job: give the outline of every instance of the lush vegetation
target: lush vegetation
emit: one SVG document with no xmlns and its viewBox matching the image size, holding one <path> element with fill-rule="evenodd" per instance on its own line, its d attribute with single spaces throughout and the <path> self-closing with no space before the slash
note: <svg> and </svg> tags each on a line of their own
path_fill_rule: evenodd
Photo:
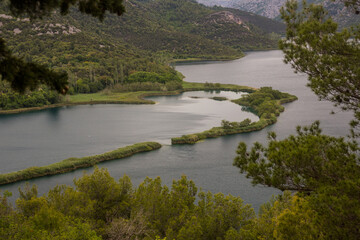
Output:
<svg viewBox="0 0 360 240">
<path fill-rule="evenodd" d="M 6 110 L 24 108 L 37 107 L 41 107 L 45 105 L 49 105 L 58 103 L 63 101 L 63 97 L 55 91 L 51 91 L 47 86 L 43 86 L 37 91 L 29 91 L 22 94 L 16 92 L 9 87 L 9 83 L 0 80 L 0 110 Z"/>
<path fill-rule="evenodd" d="M 174 181 L 170 189 L 162 184 L 160 178 L 153 179 L 147 178 L 137 187 L 133 187 L 130 178 L 125 175 L 116 182 L 105 169 L 95 168 L 94 172 L 74 180 L 75 188 L 63 185 L 54 187 L 45 196 L 38 196 L 36 186 L 26 185 L 24 189 L 19 189 L 21 195 L 17 200 L 15 209 L 9 204 L 8 197 L 12 194 L 5 192 L 0 198 L 0 239 L 100 239 L 160 239 L 203 240 L 222 239 L 227 240 L 248 239 L 358 239 L 358 192 L 352 193 L 351 189 L 343 186 L 360 180 L 356 177 L 358 167 L 349 177 L 344 169 L 342 179 L 337 183 L 320 181 L 312 194 L 293 194 L 287 191 L 263 205 L 257 215 L 249 205 L 245 205 L 241 198 L 223 194 L 199 191 L 194 182 L 184 176 Z M 297 137 L 309 139 L 313 144 L 317 144 L 317 137 L 311 139 L 310 134 Z M 334 169 L 342 166 L 332 166 L 332 160 L 324 169 L 330 167 Z M 282 144 L 285 142 L 281 141 L 273 144 Z M 347 169 L 356 166 L 350 164 Z M 256 152 L 248 154 L 254 156 Z"/>
<path fill-rule="evenodd" d="M 262 87 L 257 91 L 253 93 L 246 95 L 239 99 L 233 101 L 233 102 L 248 108 L 260 117 L 266 119 L 270 119 L 280 114 L 280 112 L 284 111 L 284 107 L 279 104 L 281 104 L 296 100 L 296 97 L 287 93 L 283 93 L 277 90 L 274 90 L 270 87 Z"/>
<path fill-rule="evenodd" d="M 79 94 L 67 96 L 59 103 L 37 107 L 36 106 L 17 109 L 11 108 L 0 110 L 0 114 L 11 114 L 29 111 L 42 110 L 40 109 L 49 108 L 72 105 L 89 104 L 154 104 L 154 102 L 150 100 L 144 99 L 144 97 L 149 96 L 172 95 L 178 94 L 185 91 L 218 91 L 222 90 L 226 91 L 247 92 L 251 92 L 255 91 L 254 88 L 229 84 L 195 83 L 190 83 L 177 80 L 172 80 L 165 83 L 165 84 L 153 82 L 141 82 L 117 84 L 98 93 L 86 94 Z M 25 96 L 13 93 L 15 97 L 13 101 L 18 102 Z M 12 90 L 9 88 L 4 88 L 3 92 Z"/>
<path fill-rule="evenodd" d="M 75 188 L 64 186 L 58 186 L 53 189 L 45 196 L 37 197 L 37 189 L 28 185 L 20 193 L 20 197 L 16 202 L 16 210 L 11 209 L 7 201 L 8 193 L 0 198 L 0 238 L 5 239 L 132 239 L 177 239 L 182 240 L 197 239 L 233 239 L 238 230 L 250 224 L 255 215 L 253 210 L 239 198 L 230 195 L 226 196 L 220 193 L 199 192 L 193 181 L 189 180 L 184 176 L 173 183 L 170 189 L 162 184 L 160 178 L 153 179 L 147 178 L 137 187 L 133 187 L 130 178 L 125 176 L 116 181 L 109 174 L 107 170 L 95 168 L 94 173 L 74 180 Z"/>
<path fill-rule="evenodd" d="M 208 138 L 212 138 L 227 135 L 261 130 L 267 126 L 273 124 L 277 121 L 277 117 L 285 108 L 280 104 L 282 104 L 297 100 L 297 97 L 292 95 L 275 90 L 269 87 L 263 87 L 256 91 L 244 96 L 237 100 L 231 100 L 235 103 L 243 106 L 246 110 L 254 112 L 255 114 L 259 116 L 260 120 L 256 122 L 252 122 L 247 119 L 241 122 L 229 122 L 223 119 L 221 127 L 215 127 L 209 130 L 199 133 L 184 135 L 178 138 L 172 138 L 172 144 L 194 144 L 199 141 Z"/>
<path fill-rule="evenodd" d="M 100 162 L 112 160 L 119 159 L 131 156 L 137 153 L 150 151 L 158 149 L 162 146 L 158 143 L 154 142 L 147 142 L 143 143 L 139 143 L 129 146 L 120 148 L 116 150 L 102 154 L 98 155 L 80 158 L 72 158 L 66 159 L 60 162 L 51 164 L 46 166 L 38 167 L 33 167 L 15 172 L 4 174 L 0 174 L 0 185 L 5 184 L 21 181 L 44 176 L 54 175 L 67 172 L 73 171 L 80 168 L 84 168 L 93 166 Z"/>
<path fill-rule="evenodd" d="M 283 191 L 287 190 L 296 191 L 296 195 L 286 203 L 288 209 L 282 209 L 273 220 L 278 232 L 274 237 L 278 239 L 358 239 L 360 235 L 358 224 L 360 217 L 359 189 L 360 184 L 359 147 L 356 141 L 346 141 L 342 138 L 331 137 L 321 134 L 318 121 L 309 127 L 298 128 L 296 136 L 290 136 L 283 140 L 277 140 L 275 132 L 269 134 L 269 142 L 267 147 L 256 142 L 249 152 L 245 143 L 240 143 L 237 152 L 237 156 L 234 162 L 235 166 L 239 167 L 242 173 L 246 173 L 247 177 L 251 178 L 254 184 L 260 184 L 277 188 Z M 256 227 L 261 229 L 264 222 L 258 222 Z M 271 232 L 262 232 L 260 236 L 266 234 L 270 236 Z"/>
<path fill-rule="evenodd" d="M 211 99 L 218 101 L 224 101 L 229 100 L 225 97 L 212 97 Z"/>
</svg>

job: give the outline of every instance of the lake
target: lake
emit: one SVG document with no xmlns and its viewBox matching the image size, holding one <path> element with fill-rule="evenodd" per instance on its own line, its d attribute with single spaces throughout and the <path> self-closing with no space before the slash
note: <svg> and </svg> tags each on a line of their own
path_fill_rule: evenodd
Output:
<svg viewBox="0 0 360 240">
<path fill-rule="evenodd" d="M 257 117 L 251 113 L 241 111 L 241 107 L 228 101 L 222 102 L 209 99 L 214 96 L 222 96 L 232 99 L 239 98 L 241 94 L 226 92 L 215 93 L 203 92 L 189 92 L 174 96 L 150 97 L 158 103 L 154 105 L 92 105 L 67 107 L 10 115 L 0 116 L 0 154 L 1 174 L 33 166 L 42 166 L 71 157 L 79 157 L 98 154 L 138 142 L 155 141 L 165 144 L 162 148 L 153 152 L 139 154 L 125 159 L 102 163 L 98 166 L 107 168 L 113 177 L 117 180 L 126 173 L 136 186 L 147 176 L 152 178 L 160 176 L 164 184 L 171 185 L 172 179 L 179 179 L 181 175 L 186 175 L 205 191 L 218 192 L 239 196 L 256 209 L 263 203 L 269 200 L 273 194 L 280 193 L 276 189 L 260 186 L 253 187 L 250 181 L 232 165 L 237 145 L 241 141 L 251 144 L 256 141 L 265 143 L 268 131 L 276 131 L 280 139 L 295 133 L 296 125 L 308 125 L 319 119 L 324 133 L 336 136 L 345 136 L 349 130 L 348 123 L 353 115 L 349 113 L 340 112 L 334 115 L 329 114 L 334 109 L 331 103 L 318 101 L 316 97 L 306 85 L 306 76 L 295 74 L 291 68 L 283 63 L 281 51 L 266 51 L 264 52 L 249 52 L 246 57 L 234 61 L 186 63 L 177 65 L 176 69 L 186 77 L 186 81 L 193 82 L 230 83 L 254 87 L 270 86 L 276 89 L 296 95 L 300 100 L 285 105 L 285 112 L 281 114 L 276 124 L 257 132 L 235 135 L 212 139 L 193 145 L 171 146 L 170 139 L 185 134 L 199 132 L 220 125 L 221 120 L 240 121 L 246 118 L 256 121 Z M 82 176 L 84 169 L 68 173 L 29 181 L 38 186 L 40 195 L 44 193 L 58 184 L 72 184 L 73 178 Z M 17 188 L 25 184 L 21 182 L 0 187 L 1 190 L 9 190 L 17 196 Z M 85 171 L 92 172 L 91 167 Z"/>
</svg>

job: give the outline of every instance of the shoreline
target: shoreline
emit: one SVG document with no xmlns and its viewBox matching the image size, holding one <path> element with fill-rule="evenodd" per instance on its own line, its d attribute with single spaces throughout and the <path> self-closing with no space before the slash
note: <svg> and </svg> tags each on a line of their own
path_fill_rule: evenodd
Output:
<svg viewBox="0 0 360 240">
<path fill-rule="evenodd" d="M 8 115 L 21 113 L 28 112 L 38 111 L 47 109 L 63 107 L 70 106 L 85 105 L 104 104 L 149 104 L 149 105 L 157 103 L 151 100 L 144 99 L 145 97 L 158 96 L 169 96 L 181 94 L 181 93 L 191 91 L 235 91 L 252 92 L 258 89 L 250 87 L 236 85 L 232 84 L 220 84 L 219 87 L 205 87 L 205 83 L 199 83 L 183 82 L 184 89 L 180 90 L 172 91 L 151 91 L 147 92 L 143 91 L 135 92 L 127 92 L 118 94 L 104 95 L 100 95 L 105 97 L 105 100 L 92 100 L 80 101 L 65 102 L 37 107 L 23 108 L 7 110 L 0 110 L 0 115 Z M 131 95 L 123 99 L 117 100 L 113 98 L 117 95 Z M 100 93 L 96 93 L 92 94 L 78 94 L 72 96 L 92 96 L 102 94 Z M 105 96 L 109 97 L 107 98 Z"/>
<path fill-rule="evenodd" d="M 271 103 L 275 105 L 276 109 L 267 110 L 266 112 L 260 113 L 256 110 L 256 106 L 248 105 L 244 104 L 242 98 L 235 100 L 230 101 L 234 103 L 246 108 L 253 113 L 259 117 L 259 121 L 246 124 L 242 124 L 242 122 L 228 122 L 233 126 L 226 126 L 214 127 L 208 130 L 198 133 L 184 135 L 180 137 L 172 138 L 171 141 L 172 145 L 196 144 L 200 141 L 210 138 L 215 138 L 223 136 L 250 132 L 257 131 L 261 130 L 268 126 L 277 123 L 277 118 L 285 109 L 281 104 L 289 103 L 297 100 L 298 98 L 293 95 L 285 93 L 288 96 L 275 100 L 264 100 L 263 104 Z"/>
<path fill-rule="evenodd" d="M 0 185 L 4 185 L 12 183 L 40 177 L 60 174 L 73 171 L 81 168 L 85 168 L 93 166 L 100 162 L 125 158 L 141 152 L 153 151 L 162 147 L 162 145 L 156 142 L 146 142 L 142 143 L 138 143 L 111 151 L 103 154 L 79 158 L 69 158 L 62 161 L 39 167 L 31 167 L 21 170 L 15 172 L 0 174 Z M 171 139 L 171 145 L 194 144 L 204 139 L 248 132 L 259 131 L 267 126 L 277 122 L 277 118 L 284 109 L 283 104 L 297 100 L 297 96 L 273 90 L 281 94 L 282 97 L 270 100 L 264 100 L 264 103 L 274 104 L 275 109 L 259 112 L 256 107 L 247 104 L 246 97 L 230 101 L 232 102 L 253 111 L 259 117 L 259 121 L 251 123 L 248 119 L 241 122 L 228 122 L 228 126 L 214 127 L 209 130 L 199 133 L 184 135 L 181 137 Z M 190 91 L 234 91 L 249 92 L 248 98 L 258 93 L 262 93 L 262 88 L 260 89 L 230 84 L 189 83 L 184 81 L 183 86 L 184 90 L 164 92 L 135 92 L 137 100 L 132 101 L 135 104 L 155 104 L 154 101 L 143 99 L 150 96 L 158 96 L 175 95 Z M 57 104 L 35 108 L 10 110 L 10 114 L 67 106 L 83 105 L 90 104 L 131 104 L 131 101 L 118 100 L 99 100 L 95 101 L 85 101 Z M 84 97 L 89 97 L 89 94 Z"/>
</svg>

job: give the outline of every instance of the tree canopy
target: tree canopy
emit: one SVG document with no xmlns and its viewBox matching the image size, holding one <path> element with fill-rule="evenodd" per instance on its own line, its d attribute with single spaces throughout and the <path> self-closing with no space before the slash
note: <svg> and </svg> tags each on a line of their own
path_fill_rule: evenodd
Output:
<svg viewBox="0 0 360 240">
<path fill-rule="evenodd" d="M 355 114 L 356 121 L 360 121 L 360 43 L 360 26 L 344 29 L 340 31 L 337 24 L 328 16 L 322 5 L 304 5 L 304 11 L 299 11 L 297 1 L 291 0 L 286 3 L 285 7 L 281 9 L 282 18 L 287 23 L 286 38 L 280 42 L 280 47 L 285 54 L 285 62 L 290 64 L 296 71 L 308 74 L 309 81 L 308 86 L 322 99 L 331 101 L 345 110 L 352 110 Z M 359 9 L 360 4 L 360 0 L 345 1 L 347 6 Z"/>
<path fill-rule="evenodd" d="M 227 235 L 238 235 L 236 230 L 248 225 L 255 215 L 253 210 L 238 197 L 199 191 L 193 181 L 183 176 L 178 180 L 174 180 L 170 187 L 163 185 L 159 177 L 153 179 L 147 178 L 137 187 L 133 187 L 129 176 L 124 176 L 117 181 L 111 177 L 107 170 L 95 168 L 93 174 L 87 174 L 74 181 L 75 188 L 63 185 L 50 190 L 47 195 L 38 197 L 36 186 L 26 185 L 24 190 L 20 190 L 20 197 L 16 202 L 16 210 L 12 209 L 8 201 L 9 192 L 0 197 L 0 239 L 107 239 L 111 240 L 122 239 L 157 239 L 161 238 L 185 240 L 203 240 L 232 239 Z"/>
</svg>

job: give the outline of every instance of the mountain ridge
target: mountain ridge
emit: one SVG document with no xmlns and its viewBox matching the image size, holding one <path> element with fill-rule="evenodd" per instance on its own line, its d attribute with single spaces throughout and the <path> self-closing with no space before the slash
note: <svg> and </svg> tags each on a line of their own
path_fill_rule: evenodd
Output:
<svg viewBox="0 0 360 240">
<path fill-rule="evenodd" d="M 212 6 L 217 5 L 224 7 L 234 8 L 250 12 L 273 19 L 281 21 L 280 14 L 280 8 L 284 5 L 287 0 L 198 0 L 198 2 L 208 6 Z M 345 7 L 341 1 L 321 0 L 308 0 L 307 3 L 323 4 L 325 8 L 329 13 L 330 16 L 338 23 L 341 28 L 351 26 L 360 23 L 360 18 L 354 15 L 353 11 Z M 299 0 L 299 4 L 302 5 L 302 1 Z"/>
</svg>

